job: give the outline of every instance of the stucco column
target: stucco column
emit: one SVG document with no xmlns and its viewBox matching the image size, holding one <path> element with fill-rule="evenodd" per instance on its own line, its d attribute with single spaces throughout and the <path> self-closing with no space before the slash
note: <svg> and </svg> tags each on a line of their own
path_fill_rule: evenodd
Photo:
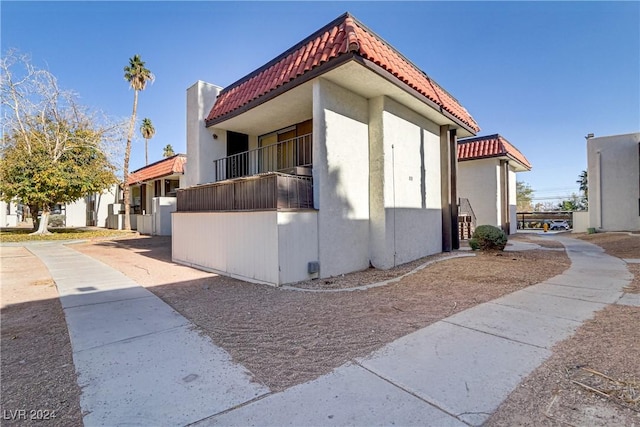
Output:
<svg viewBox="0 0 640 427">
<path fill-rule="evenodd" d="M 458 170 L 457 147 L 457 137 L 455 128 L 449 131 L 449 155 L 451 167 L 450 201 L 451 203 L 451 229 L 452 249 L 459 249 L 460 247 L 458 224 L 458 203 L 457 182 Z"/>
<path fill-rule="evenodd" d="M 449 252 L 453 250 L 452 233 L 452 206 L 451 195 L 452 191 L 451 180 L 451 170 L 452 162 L 451 158 L 450 129 L 450 125 L 442 125 L 440 128 L 440 134 L 441 188 L 442 227 L 442 248 L 443 252 Z"/>
</svg>

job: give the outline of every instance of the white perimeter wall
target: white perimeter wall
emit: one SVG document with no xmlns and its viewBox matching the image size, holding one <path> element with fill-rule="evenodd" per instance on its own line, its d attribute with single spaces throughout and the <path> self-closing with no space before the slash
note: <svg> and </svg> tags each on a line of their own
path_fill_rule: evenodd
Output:
<svg viewBox="0 0 640 427">
<path fill-rule="evenodd" d="M 368 103 L 366 99 L 324 79 L 317 79 L 313 85 L 313 160 L 314 204 L 318 212 L 318 216 L 320 276 L 327 277 L 368 268 L 369 264 L 369 152 Z"/>
<path fill-rule="evenodd" d="M 440 252 L 442 247 L 442 220 L 440 196 L 440 147 L 439 126 L 387 97 L 371 99 L 369 113 L 370 117 L 371 219 L 370 225 L 371 235 L 370 255 L 372 264 L 378 268 L 389 268 L 431 254 Z"/>
<path fill-rule="evenodd" d="M 83 227 L 87 225 L 87 206 L 85 198 L 82 198 L 72 203 L 65 204 L 65 227 Z"/>
<path fill-rule="evenodd" d="M 229 212 L 173 213 L 172 218 L 173 227 L 172 250 L 172 261 L 193 266 L 250 281 L 276 285 L 309 279 L 313 277 L 307 273 L 307 262 L 317 261 L 317 215 L 316 211 L 293 212 L 260 211 L 256 212 Z"/>
<path fill-rule="evenodd" d="M 590 227 L 599 228 L 606 231 L 631 231 L 640 230 L 639 194 L 640 158 L 639 151 L 640 133 L 591 138 L 587 140 L 588 175 L 589 181 L 589 215 Z"/>
<path fill-rule="evenodd" d="M 499 201 L 501 197 L 500 192 L 500 174 L 499 161 L 493 158 L 473 160 L 459 162 L 458 167 L 458 197 L 468 198 L 477 220 L 477 225 L 491 225 L 500 227 L 500 206 Z M 515 194 L 515 182 L 514 189 L 513 194 Z"/>
</svg>

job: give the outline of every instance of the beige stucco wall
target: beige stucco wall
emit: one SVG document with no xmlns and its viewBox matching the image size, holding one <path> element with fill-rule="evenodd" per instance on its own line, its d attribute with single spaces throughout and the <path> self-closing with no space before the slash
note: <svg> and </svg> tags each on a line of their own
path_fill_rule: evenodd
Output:
<svg viewBox="0 0 640 427">
<path fill-rule="evenodd" d="M 317 213 L 313 211 L 293 212 L 257 211 L 253 212 L 197 212 L 188 213 L 178 212 L 172 214 L 172 261 L 179 263 L 253 282 L 277 285 L 309 279 L 314 276 L 307 273 L 308 262 L 317 260 Z"/>
<path fill-rule="evenodd" d="M 639 151 L 640 133 L 627 134 L 592 138 L 587 140 L 588 177 L 589 193 L 589 222 L 591 227 L 607 231 L 640 230 L 640 183 L 640 156 Z"/>
<path fill-rule="evenodd" d="M 314 205 L 318 211 L 318 239 L 320 270 L 321 278 L 364 269 L 369 266 L 369 161 L 368 104 L 366 99 L 324 79 L 317 79 L 313 85 L 313 163 Z"/>
<path fill-rule="evenodd" d="M 477 220 L 477 225 L 490 225 L 499 226 L 501 218 L 500 216 L 499 201 L 501 196 L 499 187 L 499 160 L 492 158 L 485 159 L 471 160 L 459 162 L 458 169 L 458 196 L 462 198 L 468 198 Z"/>
<path fill-rule="evenodd" d="M 502 171 L 499 158 L 486 158 L 459 162 L 458 173 L 458 197 L 468 198 L 477 220 L 477 225 L 490 225 L 501 227 L 503 222 L 501 204 L 504 197 L 500 184 Z M 509 165 L 508 178 L 508 205 L 510 232 L 512 234 L 517 232 L 517 210 L 516 171 Z"/>
<path fill-rule="evenodd" d="M 378 268 L 389 268 L 431 254 L 441 252 L 442 242 L 441 234 L 442 222 L 440 195 L 440 165 L 439 126 L 387 97 L 378 97 L 370 101 L 370 192 L 370 230 L 371 236 L 370 253 L 371 263 Z"/>
</svg>

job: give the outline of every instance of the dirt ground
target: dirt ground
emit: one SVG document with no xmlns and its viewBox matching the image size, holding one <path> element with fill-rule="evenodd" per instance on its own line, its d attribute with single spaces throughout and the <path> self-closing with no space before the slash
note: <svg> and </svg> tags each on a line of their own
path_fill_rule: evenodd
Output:
<svg viewBox="0 0 640 427">
<path fill-rule="evenodd" d="M 488 426 L 640 426 L 640 308 L 617 305 L 611 305 L 597 313 L 595 317 L 581 326 L 574 336 L 556 345 L 553 349 L 553 355 L 523 381 L 520 385 L 505 401 L 487 422 Z M 572 235 L 603 247 L 608 254 L 622 258 L 640 258 L 640 236 L 614 233 Z M 640 293 L 640 264 L 627 264 L 634 276 L 633 282 L 625 291 Z"/>
<path fill-rule="evenodd" d="M 77 384 L 70 343 L 65 319 L 55 286 L 46 268 L 39 260 L 23 247 L 2 247 L 0 251 L 1 259 L 1 329 L 0 354 L 2 425 L 15 425 L 24 426 L 33 425 L 70 426 L 83 424 L 79 402 L 80 390 Z"/>
<path fill-rule="evenodd" d="M 571 264 L 558 242 L 519 235 L 516 239 L 540 244 L 544 249 L 488 254 L 440 261 L 395 283 L 366 291 L 313 293 L 252 284 L 174 264 L 170 260 L 170 238 L 145 237 L 116 241 L 101 241 L 71 246 L 121 271 L 156 294 L 197 325 L 219 345 L 254 374 L 255 379 L 275 390 L 281 390 L 317 377 L 356 357 L 364 356 L 393 340 L 455 313 L 562 273 Z M 63 314 L 45 268 L 24 249 L 2 247 L 2 409 L 58 409 L 57 425 L 81 425 L 79 398 Z M 585 372 L 575 367 L 587 367 L 615 378 L 631 382 L 638 380 L 638 308 L 610 306 L 580 328 L 575 336 L 554 348 L 554 355 L 522 383 L 489 421 L 488 425 L 586 425 L 575 414 L 566 397 L 592 399 L 593 393 L 571 382 L 569 377 L 584 384 L 602 386 L 584 378 Z M 435 256 L 385 272 L 369 270 L 305 285 L 317 289 L 333 289 L 362 285 L 401 275 Z M 597 400 L 597 414 L 613 414 L 609 420 L 640 423 L 636 410 L 625 408 L 611 400 Z M 623 239 L 612 244 L 619 250 L 629 245 L 629 253 L 640 253 L 635 245 Z M 24 321 L 36 315 L 38 323 Z M 5 285 L 12 281 L 13 291 Z"/>
<path fill-rule="evenodd" d="M 120 270 L 148 288 L 205 331 L 215 343 L 226 349 L 236 361 L 249 369 L 257 380 L 278 391 L 318 377 L 354 358 L 364 356 L 398 338 L 455 313 L 562 273 L 571 264 L 564 252 L 545 250 L 483 254 L 468 258 L 459 258 L 438 262 L 396 283 L 365 291 L 314 293 L 279 289 L 209 274 L 199 278 L 177 281 L 185 267 L 170 264 L 170 244 L 149 247 L 150 239 L 140 239 L 73 246 L 78 250 Z M 370 270 L 315 282 L 315 289 L 332 289 L 369 284 L 403 274 L 418 265 L 420 261 L 389 271 Z"/>
</svg>

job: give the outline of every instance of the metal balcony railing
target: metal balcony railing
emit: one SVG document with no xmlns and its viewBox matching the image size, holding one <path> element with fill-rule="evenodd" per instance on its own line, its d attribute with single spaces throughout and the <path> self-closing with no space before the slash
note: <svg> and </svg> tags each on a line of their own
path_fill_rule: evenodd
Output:
<svg viewBox="0 0 640 427">
<path fill-rule="evenodd" d="M 255 149 L 225 157 L 214 161 L 214 168 L 216 181 L 254 175 L 267 172 L 279 172 L 296 174 L 296 167 L 312 167 L 312 133 L 304 135 Z"/>
</svg>

